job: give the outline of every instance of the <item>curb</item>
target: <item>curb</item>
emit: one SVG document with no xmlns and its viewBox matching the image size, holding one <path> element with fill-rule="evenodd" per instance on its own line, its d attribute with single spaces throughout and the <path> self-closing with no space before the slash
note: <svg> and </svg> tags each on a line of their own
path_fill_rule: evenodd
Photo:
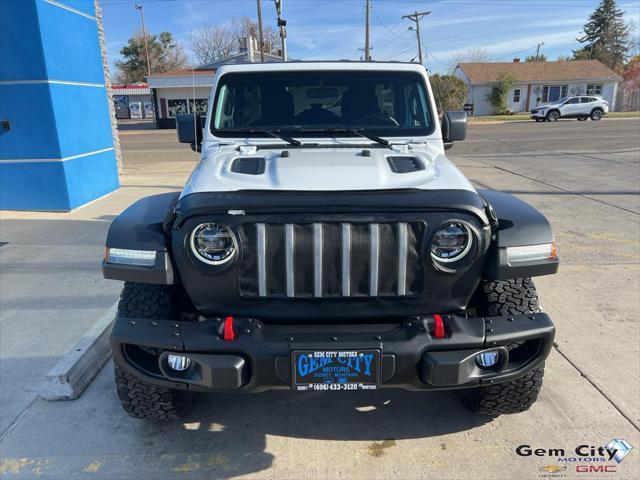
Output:
<svg viewBox="0 0 640 480">
<path fill-rule="evenodd" d="M 100 370 L 111 354 L 109 339 L 111 328 L 116 315 L 118 302 L 115 302 L 107 311 L 82 337 L 70 351 L 66 353 L 46 375 L 39 395 L 50 401 L 77 399 L 87 387 Z"/>
</svg>

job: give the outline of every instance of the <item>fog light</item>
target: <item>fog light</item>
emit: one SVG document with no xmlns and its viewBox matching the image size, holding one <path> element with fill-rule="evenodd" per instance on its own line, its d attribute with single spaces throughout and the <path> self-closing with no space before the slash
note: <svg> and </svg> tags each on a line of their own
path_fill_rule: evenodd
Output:
<svg viewBox="0 0 640 480">
<path fill-rule="evenodd" d="M 177 371 L 184 371 L 189 367 L 191 363 L 191 359 L 187 357 L 179 355 L 173 355 L 169 354 L 167 357 L 167 361 L 168 365 L 172 370 Z"/>
<path fill-rule="evenodd" d="M 500 352 L 495 350 L 491 351 L 487 351 L 479 353 L 476 358 L 476 361 L 480 367 L 485 368 L 489 368 L 495 366 L 498 362 L 500 358 Z"/>
</svg>

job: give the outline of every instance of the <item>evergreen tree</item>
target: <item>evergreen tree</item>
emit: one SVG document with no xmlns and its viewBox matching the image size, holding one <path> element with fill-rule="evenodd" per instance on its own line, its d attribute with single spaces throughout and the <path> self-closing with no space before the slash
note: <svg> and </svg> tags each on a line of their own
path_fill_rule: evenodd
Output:
<svg viewBox="0 0 640 480">
<path fill-rule="evenodd" d="M 150 68 L 152 74 L 160 73 L 187 66 L 187 59 L 180 44 L 176 43 L 171 33 L 162 31 L 159 35 L 147 34 Z M 122 59 L 115 62 L 117 69 L 117 81 L 121 83 L 128 83 L 143 82 L 147 74 L 146 58 L 144 44 L 144 38 L 141 32 L 137 32 L 120 51 Z"/>
<path fill-rule="evenodd" d="M 623 11 L 617 8 L 615 0 L 602 0 L 601 4 L 591 15 L 588 21 L 584 26 L 584 35 L 577 40 L 585 45 L 578 50 L 574 51 L 574 58 L 578 60 L 583 59 L 597 59 L 614 70 L 621 71 L 630 47 L 630 26 L 623 21 Z"/>
</svg>

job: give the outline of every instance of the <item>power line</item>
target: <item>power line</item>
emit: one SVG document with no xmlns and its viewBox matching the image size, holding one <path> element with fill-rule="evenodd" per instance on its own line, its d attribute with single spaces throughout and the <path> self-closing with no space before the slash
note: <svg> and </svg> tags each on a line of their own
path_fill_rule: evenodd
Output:
<svg viewBox="0 0 640 480">
<path fill-rule="evenodd" d="M 375 10 L 373 10 L 373 13 L 378 22 L 392 35 L 398 39 L 407 40 L 411 39 L 411 36 L 405 37 L 400 36 L 392 30 L 380 19 Z"/>
</svg>

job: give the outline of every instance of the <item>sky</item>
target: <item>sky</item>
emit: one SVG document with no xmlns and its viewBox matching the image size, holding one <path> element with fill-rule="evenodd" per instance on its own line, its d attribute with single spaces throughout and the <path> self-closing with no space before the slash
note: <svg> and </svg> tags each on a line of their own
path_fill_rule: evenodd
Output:
<svg viewBox="0 0 640 480">
<path fill-rule="evenodd" d="M 453 56 L 472 48 L 481 48 L 487 51 L 495 61 L 511 61 L 515 58 L 535 54 L 538 43 L 544 43 L 540 50 L 552 61 L 561 55 L 569 55 L 580 46 L 576 40 L 590 14 L 600 4 L 599 0 L 371 0 L 371 55 L 374 60 L 410 61 L 418 56 L 415 32 L 407 29 L 414 23 L 400 17 L 415 11 L 431 11 L 420 23 L 426 66 L 432 72 L 445 73 L 451 64 Z M 233 17 L 246 16 L 257 19 L 257 0 L 100 0 L 103 10 L 109 60 L 112 66 L 119 57 L 119 52 L 130 36 L 140 28 L 139 16 L 133 5 L 137 3 L 144 5 L 145 21 L 148 33 L 171 32 L 191 58 L 190 43 L 191 33 L 206 24 L 223 24 Z M 287 42 L 289 58 L 301 60 L 336 59 L 360 59 L 363 53 L 365 30 L 365 0 L 283 0 L 283 16 L 287 21 Z M 618 0 L 617 4 L 625 13 L 625 20 L 636 26 L 634 34 L 637 40 L 640 21 L 640 0 Z M 275 28 L 275 9 L 273 0 L 262 0 L 263 22 Z"/>
</svg>

